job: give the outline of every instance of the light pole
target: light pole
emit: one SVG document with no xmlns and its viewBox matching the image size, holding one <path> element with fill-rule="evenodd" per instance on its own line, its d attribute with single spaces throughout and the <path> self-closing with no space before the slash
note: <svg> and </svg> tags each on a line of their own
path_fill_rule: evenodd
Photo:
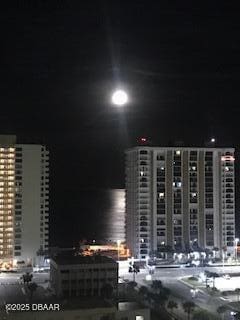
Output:
<svg viewBox="0 0 240 320">
<path fill-rule="evenodd" d="M 238 256 L 237 252 L 238 246 L 239 238 L 235 238 L 235 261 L 237 261 L 237 256 Z"/>
</svg>

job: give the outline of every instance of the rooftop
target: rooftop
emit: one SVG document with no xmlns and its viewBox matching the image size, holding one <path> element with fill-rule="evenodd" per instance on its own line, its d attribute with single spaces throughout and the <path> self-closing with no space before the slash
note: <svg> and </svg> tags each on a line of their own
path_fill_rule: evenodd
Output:
<svg viewBox="0 0 240 320">
<path fill-rule="evenodd" d="M 70 265 L 75 264 L 73 265 L 82 264 L 92 264 L 109 263 L 116 264 L 117 266 L 117 262 L 111 258 L 109 257 L 98 255 L 86 256 L 78 255 L 66 254 L 62 255 L 62 254 L 52 258 L 53 262 L 54 260 L 56 264 L 61 265 Z"/>
<path fill-rule="evenodd" d="M 176 146 L 167 147 L 155 146 L 154 146 L 141 145 L 126 149 L 125 152 L 129 152 L 134 151 L 141 149 L 148 150 L 161 150 L 172 151 L 176 150 L 185 151 L 192 151 L 196 150 L 201 151 L 222 151 L 220 152 L 229 151 L 234 152 L 235 149 L 232 147 L 217 147 L 213 146 L 209 147 L 208 146 L 198 147 L 192 146 L 194 147 Z"/>
</svg>

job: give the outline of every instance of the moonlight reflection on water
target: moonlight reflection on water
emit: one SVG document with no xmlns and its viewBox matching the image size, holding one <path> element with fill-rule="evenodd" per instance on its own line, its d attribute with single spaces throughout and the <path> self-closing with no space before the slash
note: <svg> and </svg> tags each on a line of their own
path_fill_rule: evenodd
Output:
<svg viewBox="0 0 240 320">
<path fill-rule="evenodd" d="M 119 240 L 122 242 L 125 241 L 125 191 L 122 189 L 114 189 L 112 190 L 111 191 L 111 202 L 109 210 L 106 213 L 106 231 L 107 239 L 116 242 Z"/>
</svg>

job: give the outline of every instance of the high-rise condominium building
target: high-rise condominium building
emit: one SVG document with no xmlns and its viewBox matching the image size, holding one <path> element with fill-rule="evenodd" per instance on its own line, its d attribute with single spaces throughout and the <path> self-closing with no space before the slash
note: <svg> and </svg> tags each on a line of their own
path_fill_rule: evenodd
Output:
<svg viewBox="0 0 240 320">
<path fill-rule="evenodd" d="M 1 265 L 8 264 L 8 265 L 15 264 L 19 261 L 23 261 L 27 264 L 35 264 L 38 252 L 48 249 L 48 202 L 49 182 L 48 178 L 49 163 L 48 152 L 44 146 L 29 144 L 24 145 L 16 144 L 16 136 L 2 136 L 0 138 L 0 261 Z"/>
<path fill-rule="evenodd" d="M 141 146 L 126 150 L 126 231 L 127 243 L 133 256 L 143 258 L 154 252 L 161 251 L 165 245 L 176 249 L 207 248 L 211 249 L 215 247 L 226 250 L 230 254 L 234 252 L 235 230 L 235 219 L 234 148 L 218 148 L 154 147 Z"/>
</svg>

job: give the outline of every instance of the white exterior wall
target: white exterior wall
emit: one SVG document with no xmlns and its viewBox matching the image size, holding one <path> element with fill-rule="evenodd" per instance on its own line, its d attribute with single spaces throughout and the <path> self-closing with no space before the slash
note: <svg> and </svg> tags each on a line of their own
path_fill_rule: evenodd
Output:
<svg viewBox="0 0 240 320">
<path fill-rule="evenodd" d="M 193 242 L 197 241 L 199 246 L 211 249 L 217 246 L 220 250 L 224 247 L 230 255 L 234 252 L 233 240 L 235 236 L 235 204 L 234 193 L 235 189 L 234 178 L 234 148 L 202 148 L 168 147 L 164 148 L 140 146 L 126 151 L 126 213 L 127 243 L 133 256 L 143 259 L 156 250 L 157 246 L 168 245 L 174 247 L 177 239 L 181 243 L 183 248 L 188 245 L 192 246 Z M 157 191 L 158 172 L 160 172 L 161 188 L 165 191 Z M 160 203 L 159 208 L 165 203 L 165 212 L 157 212 L 157 204 Z M 175 212 L 174 205 L 179 202 L 179 212 Z M 173 174 L 177 166 L 181 175 Z M 175 192 L 179 193 L 179 200 L 175 201 Z M 178 185 L 175 181 L 175 176 L 180 179 Z M 196 225 L 197 230 L 196 237 L 193 231 Z M 164 197 L 164 201 L 158 201 L 160 196 Z M 173 230 L 181 230 L 178 235 Z M 174 160 L 177 153 L 180 159 Z M 195 202 L 190 196 L 197 197 Z M 189 159 L 192 153 L 192 160 Z"/>
<path fill-rule="evenodd" d="M 20 239 L 15 239 L 15 249 L 17 245 L 21 245 L 21 251 L 15 250 L 15 260 L 16 259 L 23 262 L 36 264 L 37 251 L 41 248 L 43 250 L 47 249 L 48 241 L 48 214 L 48 190 L 45 189 L 48 188 L 48 168 L 45 167 L 48 165 L 48 153 L 45 148 L 39 145 L 17 145 L 17 150 L 21 150 L 16 152 L 16 159 L 22 159 L 18 166 L 22 165 L 21 174 L 17 174 L 17 168 L 16 171 L 16 179 L 18 175 L 20 179 L 16 181 L 16 186 L 21 195 L 22 202 L 20 211 L 22 219 L 21 226 Z M 16 205 L 15 215 L 18 210 Z M 22 185 L 17 186 L 18 182 Z"/>
</svg>

